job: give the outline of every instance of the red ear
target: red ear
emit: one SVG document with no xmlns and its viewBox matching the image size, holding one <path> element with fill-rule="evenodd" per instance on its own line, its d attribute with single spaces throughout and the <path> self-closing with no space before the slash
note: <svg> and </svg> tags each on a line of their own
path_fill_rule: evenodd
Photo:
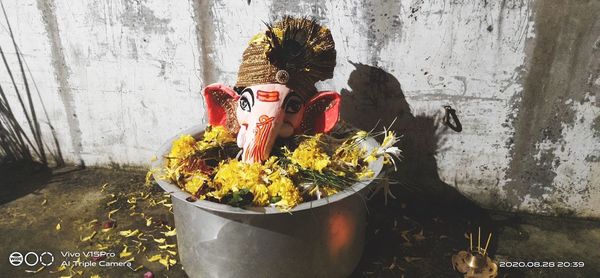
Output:
<svg viewBox="0 0 600 278">
<path fill-rule="evenodd" d="M 319 92 L 319 93 L 307 102 L 302 122 L 299 129 L 295 131 L 298 133 L 312 134 L 319 133 L 327 133 L 335 126 L 339 118 L 340 104 L 340 94 L 332 91 Z"/>
<path fill-rule="evenodd" d="M 206 104 L 208 117 L 208 121 L 211 126 L 225 126 L 235 118 L 235 102 L 239 97 L 231 88 L 221 84 L 217 83 L 206 86 L 203 92 Z"/>
</svg>

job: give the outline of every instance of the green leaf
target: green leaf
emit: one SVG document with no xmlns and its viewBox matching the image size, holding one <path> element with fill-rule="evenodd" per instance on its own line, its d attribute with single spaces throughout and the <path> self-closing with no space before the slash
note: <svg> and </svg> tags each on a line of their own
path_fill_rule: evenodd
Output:
<svg viewBox="0 0 600 278">
<path fill-rule="evenodd" d="M 223 199 L 223 201 L 229 205 L 236 207 L 244 207 L 252 204 L 252 201 L 254 197 L 252 193 L 247 189 L 242 189 L 236 192 L 231 192 L 226 195 Z"/>
<path fill-rule="evenodd" d="M 270 203 L 273 204 L 278 202 L 283 199 L 282 198 L 281 196 L 280 196 L 274 196 L 270 199 Z"/>
</svg>

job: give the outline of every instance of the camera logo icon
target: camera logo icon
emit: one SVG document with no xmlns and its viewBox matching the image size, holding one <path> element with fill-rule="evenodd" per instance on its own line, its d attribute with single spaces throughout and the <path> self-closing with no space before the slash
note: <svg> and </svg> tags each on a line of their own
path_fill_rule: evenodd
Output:
<svg viewBox="0 0 600 278">
<path fill-rule="evenodd" d="M 19 252 L 14 252 L 9 255 L 9 260 L 10 264 L 16 267 L 22 265 L 24 262 L 28 266 L 35 266 L 39 264 L 43 266 L 48 266 L 52 265 L 54 261 L 54 257 L 52 253 L 46 251 L 39 254 L 35 252 L 29 252 L 24 255 Z"/>
<path fill-rule="evenodd" d="M 16 266 L 20 266 L 23 262 L 24 258 L 22 254 L 18 252 L 14 252 L 9 255 L 9 261 L 11 265 Z"/>
</svg>

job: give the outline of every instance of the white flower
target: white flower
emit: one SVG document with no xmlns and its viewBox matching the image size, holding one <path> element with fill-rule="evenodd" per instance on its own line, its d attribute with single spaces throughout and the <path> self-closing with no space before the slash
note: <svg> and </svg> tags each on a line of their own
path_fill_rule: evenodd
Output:
<svg viewBox="0 0 600 278">
<path fill-rule="evenodd" d="M 387 153 L 396 157 L 397 158 L 399 158 L 401 154 L 401 150 L 397 147 L 390 147 L 386 149 L 385 148 L 385 153 Z"/>
</svg>

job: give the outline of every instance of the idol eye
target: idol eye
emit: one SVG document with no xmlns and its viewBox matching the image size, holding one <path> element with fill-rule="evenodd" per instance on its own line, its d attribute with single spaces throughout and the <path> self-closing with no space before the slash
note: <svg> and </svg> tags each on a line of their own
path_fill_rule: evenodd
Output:
<svg viewBox="0 0 600 278">
<path fill-rule="evenodd" d="M 290 96 L 292 97 L 288 98 L 285 104 L 285 112 L 288 113 L 293 114 L 299 112 L 302 106 L 302 100 L 297 96 Z"/>
<path fill-rule="evenodd" d="M 251 110 L 250 104 L 247 98 L 243 97 L 242 97 L 239 102 L 240 108 L 245 111 L 250 112 Z"/>
<path fill-rule="evenodd" d="M 252 90 L 249 88 L 248 88 L 243 91 L 242 90 L 242 94 L 239 100 L 239 105 L 242 110 L 249 112 L 251 111 L 251 107 L 253 106 L 254 98 Z"/>
</svg>

